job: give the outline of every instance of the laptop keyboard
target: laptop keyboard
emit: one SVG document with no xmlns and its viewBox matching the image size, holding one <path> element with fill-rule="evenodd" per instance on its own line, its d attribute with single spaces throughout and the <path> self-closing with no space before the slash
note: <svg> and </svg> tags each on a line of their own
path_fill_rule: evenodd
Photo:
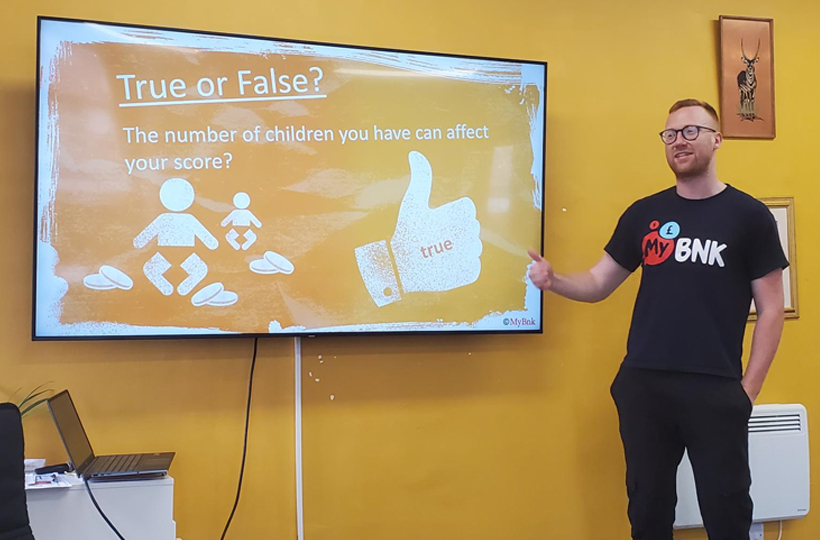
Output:
<svg viewBox="0 0 820 540">
<path fill-rule="evenodd" d="M 135 454 L 125 455 L 104 456 L 99 458 L 95 472 L 98 473 L 105 473 L 129 471 L 133 470 L 140 456 Z"/>
</svg>

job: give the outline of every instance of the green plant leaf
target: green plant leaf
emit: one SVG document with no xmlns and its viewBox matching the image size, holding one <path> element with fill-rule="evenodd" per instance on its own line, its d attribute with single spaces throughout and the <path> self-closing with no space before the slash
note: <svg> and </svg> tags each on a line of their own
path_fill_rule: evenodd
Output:
<svg viewBox="0 0 820 540">
<path fill-rule="evenodd" d="M 40 398 L 44 395 L 54 391 L 49 388 L 45 388 L 51 381 L 47 382 L 39 385 L 30 391 L 17 405 L 18 408 L 21 412 L 21 416 L 25 416 L 33 411 L 47 401 L 47 398 Z"/>
<path fill-rule="evenodd" d="M 36 400 L 41 396 L 50 392 L 50 390 L 43 390 L 33 394 L 31 394 L 19 403 L 18 407 L 21 408 L 25 406 L 26 404 Z"/>
<path fill-rule="evenodd" d="M 47 384 L 52 381 L 41 384 L 29 392 L 27 396 L 21 400 L 20 405 L 24 404 L 42 394 L 51 390 L 49 389 L 42 390 L 45 386 Z"/>
<path fill-rule="evenodd" d="M 47 398 L 44 398 L 30 404 L 23 409 L 21 409 L 21 417 L 24 417 L 38 407 L 47 401 Z"/>
</svg>

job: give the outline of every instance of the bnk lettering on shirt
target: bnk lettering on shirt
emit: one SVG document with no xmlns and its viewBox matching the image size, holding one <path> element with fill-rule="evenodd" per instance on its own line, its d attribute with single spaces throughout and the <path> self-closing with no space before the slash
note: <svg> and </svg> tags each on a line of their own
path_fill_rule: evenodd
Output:
<svg viewBox="0 0 820 540">
<path fill-rule="evenodd" d="M 689 261 L 714 266 L 724 267 L 725 263 L 721 255 L 722 251 L 726 249 L 727 245 L 711 239 L 704 240 L 679 237 L 680 231 L 680 225 L 673 221 L 667 222 L 661 228 L 659 220 L 655 220 L 650 223 L 651 232 L 644 237 L 642 244 L 643 261 L 645 265 L 654 266 L 663 263 L 674 253 L 676 261 L 681 263 Z"/>
</svg>

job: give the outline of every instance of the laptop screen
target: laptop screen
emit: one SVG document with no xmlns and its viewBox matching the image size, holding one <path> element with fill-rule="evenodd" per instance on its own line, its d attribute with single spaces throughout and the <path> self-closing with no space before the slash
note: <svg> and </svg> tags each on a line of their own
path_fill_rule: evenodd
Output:
<svg viewBox="0 0 820 540">
<path fill-rule="evenodd" d="M 48 406 L 72 463 L 79 472 L 94 456 L 92 448 L 67 389 L 48 399 Z"/>
</svg>

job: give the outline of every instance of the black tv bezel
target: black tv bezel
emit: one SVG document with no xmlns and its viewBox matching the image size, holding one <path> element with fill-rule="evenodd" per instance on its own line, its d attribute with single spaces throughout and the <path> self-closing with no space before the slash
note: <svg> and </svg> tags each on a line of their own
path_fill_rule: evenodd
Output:
<svg viewBox="0 0 820 540">
<path fill-rule="evenodd" d="M 40 144 L 41 80 L 41 51 L 42 23 L 46 21 L 91 24 L 141 30 L 154 30 L 211 36 L 334 47 L 372 51 L 380 51 L 439 57 L 482 60 L 502 62 L 536 64 L 544 67 L 543 87 L 544 91 L 543 144 L 541 206 L 540 252 L 543 253 L 544 243 L 547 125 L 547 81 L 548 63 L 544 61 L 412 50 L 282 38 L 275 37 L 180 28 L 85 19 L 45 16 L 38 16 L 36 38 L 36 82 L 34 177 L 32 311 L 31 341 L 78 341 L 167 340 L 208 339 L 320 337 L 412 335 L 503 335 L 542 334 L 544 325 L 543 290 L 539 295 L 540 318 L 538 328 L 513 328 L 506 330 L 467 329 L 461 330 L 401 330 L 379 331 L 321 332 L 310 331 L 271 333 L 229 333 L 161 334 L 54 336 L 37 336 L 37 292 L 39 217 Z"/>
</svg>

